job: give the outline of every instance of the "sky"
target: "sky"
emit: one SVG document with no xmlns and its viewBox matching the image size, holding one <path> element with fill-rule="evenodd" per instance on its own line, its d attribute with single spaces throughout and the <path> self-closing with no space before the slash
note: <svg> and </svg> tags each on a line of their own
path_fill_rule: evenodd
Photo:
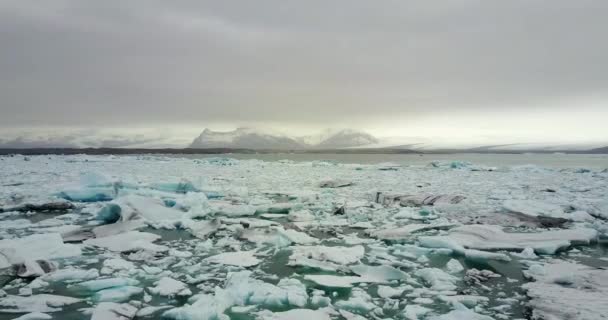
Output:
<svg viewBox="0 0 608 320">
<path fill-rule="evenodd" d="M 608 1 L 600 0 L 448 0 L 444 1 L 372 0 L 301 1 L 281 0 L 240 1 L 82 0 L 1 0 L 0 11 L 0 145 L 22 146 L 31 143 L 58 145 L 126 146 L 145 145 L 158 146 L 187 144 L 206 127 L 224 131 L 243 126 L 277 130 L 294 135 L 303 135 L 329 128 L 351 128 L 363 130 L 380 137 L 403 137 L 460 143 L 608 143 L 608 40 Z"/>
</svg>

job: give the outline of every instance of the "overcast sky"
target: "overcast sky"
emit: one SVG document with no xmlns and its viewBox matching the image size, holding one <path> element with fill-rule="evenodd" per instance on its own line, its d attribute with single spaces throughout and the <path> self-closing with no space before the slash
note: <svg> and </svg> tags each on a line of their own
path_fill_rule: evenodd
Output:
<svg viewBox="0 0 608 320">
<path fill-rule="evenodd" d="M 106 137 L 128 135 L 139 142 L 161 136 L 172 141 L 189 140 L 204 128 L 225 129 L 244 126 L 278 129 L 293 134 L 302 134 L 328 127 L 353 127 L 381 136 L 411 136 L 442 139 L 508 142 L 608 142 L 608 1 L 562 0 L 476 0 L 416 1 L 397 0 L 291 1 L 165 1 L 157 0 L 51 1 L 1 0 L 0 5 L 0 128 L 15 135 L 51 132 L 89 133 L 104 132 Z"/>
</svg>

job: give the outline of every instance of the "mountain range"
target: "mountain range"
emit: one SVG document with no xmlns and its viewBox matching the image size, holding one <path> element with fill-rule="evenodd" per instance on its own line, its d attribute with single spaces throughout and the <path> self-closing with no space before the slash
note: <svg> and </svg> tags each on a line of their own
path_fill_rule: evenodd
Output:
<svg viewBox="0 0 608 320">
<path fill-rule="evenodd" d="M 248 128 L 237 128 L 236 130 L 223 132 L 206 129 L 191 143 L 190 148 L 223 148 L 246 149 L 284 150 L 315 149 L 337 149 L 359 147 L 376 144 L 380 141 L 373 136 L 364 132 L 351 129 L 332 130 L 328 129 L 316 135 L 312 135 L 299 137 L 292 137 L 279 133 Z"/>
</svg>

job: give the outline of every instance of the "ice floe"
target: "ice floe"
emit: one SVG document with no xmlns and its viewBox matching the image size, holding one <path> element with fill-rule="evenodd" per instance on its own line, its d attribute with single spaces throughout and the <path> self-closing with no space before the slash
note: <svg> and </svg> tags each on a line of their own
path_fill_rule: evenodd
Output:
<svg viewBox="0 0 608 320">
<path fill-rule="evenodd" d="M 571 229 L 524 233 L 508 233 L 504 232 L 502 227 L 498 226 L 484 225 L 465 225 L 451 230 L 449 235 L 445 236 L 435 236 L 419 237 L 418 240 L 422 246 L 433 248 L 447 248 L 465 254 L 466 249 L 489 250 L 522 250 L 526 248 L 532 248 L 535 252 L 543 254 L 553 254 L 557 251 L 577 244 L 588 244 L 597 240 L 598 234 L 596 230 L 587 228 Z"/>
<path fill-rule="evenodd" d="M 372 164 L 344 164 L 333 161 L 271 161 L 149 155 L 125 156 L 80 156 L 8 157 L 0 157 L 0 282 L 0 311 L 26 319 L 83 318 L 122 320 L 143 318 L 186 319 L 390 319 L 446 320 L 459 319 L 520 319 L 529 316 L 535 319 L 597 319 L 608 312 L 604 306 L 606 260 L 602 242 L 608 235 L 608 206 L 606 200 L 608 172 L 592 169 L 545 168 L 538 166 L 489 167 L 463 161 L 443 161 L 425 165 Z"/>
</svg>

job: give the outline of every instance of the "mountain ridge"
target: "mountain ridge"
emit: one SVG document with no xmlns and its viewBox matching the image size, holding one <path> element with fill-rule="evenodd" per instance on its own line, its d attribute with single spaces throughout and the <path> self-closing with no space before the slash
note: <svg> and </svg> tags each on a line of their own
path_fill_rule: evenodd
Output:
<svg viewBox="0 0 608 320">
<path fill-rule="evenodd" d="M 374 144 L 380 142 L 377 138 L 365 132 L 352 129 L 325 130 L 319 134 L 299 137 L 292 137 L 278 133 L 258 130 L 250 128 L 241 127 L 230 131 L 215 131 L 205 128 L 198 137 L 193 140 L 188 148 L 236 148 L 259 149 L 336 149 L 365 146 Z"/>
</svg>

